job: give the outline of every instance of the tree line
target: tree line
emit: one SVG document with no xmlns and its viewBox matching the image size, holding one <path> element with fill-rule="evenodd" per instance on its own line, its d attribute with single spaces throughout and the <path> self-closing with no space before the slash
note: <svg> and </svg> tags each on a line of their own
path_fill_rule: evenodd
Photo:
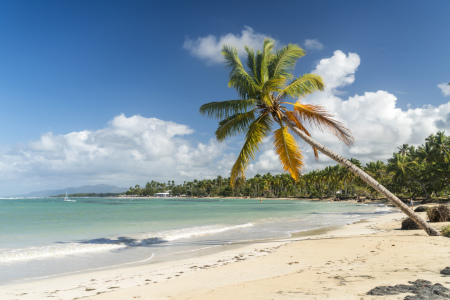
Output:
<svg viewBox="0 0 450 300">
<path fill-rule="evenodd" d="M 258 174 L 251 178 L 245 180 L 240 178 L 232 185 L 229 178 L 218 176 L 214 179 L 193 180 L 176 185 L 173 180 L 166 183 L 162 183 L 154 181 L 148 182 L 143 188 L 138 185 L 129 189 L 125 194 L 140 196 L 152 196 L 156 193 L 171 191 L 171 195 L 178 196 L 184 195 L 194 197 L 218 196 L 229 197 L 302 197 L 306 198 L 333 197 L 352 197 L 359 196 L 372 198 L 381 196 L 371 187 L 366 184 L 358 177 L 341 165 L 337 164 L 320 170 L 315 170 L 300 176 L 296 182 L 288 173 L 273 175 L 269 173 L 262 175 Z M 359 160 L 351 158 L 351 162 L 362 169 L 392 192 L 401 197 L 419 197 L 427 199 L 434 197 L 447 197 L 450 193 L 450 137 L 441 131 L 426 138 L 424 144 L 416 147 L 405 144 L 399 147 L 397 152 L 385 163 L 381 161 L 370 162 L 363 166 Z"/>
<path fill-rule="evenodd" d="M 68 197 L 90 197 L 115 197 L 119 196 L 124 193 L 74 193 L 72 194 L 68 194 Z M 61 198 L 67 196 L 64 194 L 60 194 L 58 195 L 52 196 L 50 197 Z"/>
</svg>

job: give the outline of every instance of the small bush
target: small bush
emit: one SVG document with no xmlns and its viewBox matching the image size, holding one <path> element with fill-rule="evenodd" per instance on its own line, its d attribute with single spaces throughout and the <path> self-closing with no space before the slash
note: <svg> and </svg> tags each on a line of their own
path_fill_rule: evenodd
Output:
<svg viewBox="0 0 450 300">
<path fill-rule="evenodd" d="M 446 227 L 442 228 L 441 233 L 443 236 L 450 237 L 450 225 L 448 226 L 444 226 Z"/>
<path fill-rule="evenodd" d="M 450 221 L 450 208 L 448 205 L 444 204 L 440 204 L 440 205 L 432 207 L 427 210 L 427 216 L 430 222 L 443 222 Z"/>
<path fill-rule="evenodd" d="M 421 229 L 418 224 L 414 222 L 411 218 L 408 217 L 402 221 L 402 224 L 401 229 L 404 230 L 412 230 Z"/>
<path fill-rule="evenodd" d="M 419 206 L 413 211 L 418 212 L 423 212 L 427 211 L 427 207 L 423 206 Z"/>
</svg>

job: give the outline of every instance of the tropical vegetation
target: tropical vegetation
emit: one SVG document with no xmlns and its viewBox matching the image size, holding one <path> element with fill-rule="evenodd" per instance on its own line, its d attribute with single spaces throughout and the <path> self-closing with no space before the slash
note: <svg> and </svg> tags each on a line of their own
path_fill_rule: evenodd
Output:
<svg viewBox="0 0 450 300">
<path fill-rule="evenodd" d="M 79 197 L 100 197 L 104 198 L 111 197 L 115 197 L 120 195 L 123 193 L 74 193 L 72 194 L 68 194 L 69 199 L 70 198 Z M 50 197 L 61 198 L 67 196 L 64 194 L 57 194 L 59 195 L 52 196 Z"/>
<path fill-rule="evenodd" d="M 443 229 L 442 227 L 441 233 L 443 236 L 450 237 L 450 225 L 447 226 L 446 225 Z"/>
</svg>

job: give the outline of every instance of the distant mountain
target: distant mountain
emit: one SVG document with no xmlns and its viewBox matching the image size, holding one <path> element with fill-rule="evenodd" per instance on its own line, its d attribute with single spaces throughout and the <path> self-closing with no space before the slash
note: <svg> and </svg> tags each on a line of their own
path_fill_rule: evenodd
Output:
<svg viewBox="0 0 450 300">
<path fill-rule="evenodd" d="M 69 194 L 84 193 L 121 193 L 126 192 L 129 188 L 121 188 L 116 186 L 104 184 L 100 184 L 96 185 L 89 185 L 78 187 L 69 187 L 64 189 L 58 190 L 48 190 L 31 192 L 31 193 L 23 195 L 17 195 L 13 197 L 46 197 L 64 194 L 67 192 Z"/>
</svg>

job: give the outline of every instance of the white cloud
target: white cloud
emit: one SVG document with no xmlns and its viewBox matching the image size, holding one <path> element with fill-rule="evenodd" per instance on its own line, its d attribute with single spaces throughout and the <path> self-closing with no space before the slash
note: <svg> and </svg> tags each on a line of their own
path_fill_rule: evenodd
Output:
<svg viewBox="0 0 450 300">
<path fill-rule="evenodd" d="M 319 40 L 313 39 L 306 39 L 304 45 L 306 49 L 311 50 L 322 50 L 323 48 L 323 44 L 318 41 Z"/>
<path fill-rule="evenodd" d="M 450 94 L 450 85 L 447 83 L 442 83 L 437 85 L 441 90 L 444 96 L 449 96 Z"/>
<path fill-rule="evenodd" d="M 360 63 L 360 57 L 355 53 L 350 53 L 347 55 L 341 51 L 339 50 L 334 52 L 332 57 L 323 59 L 319 62 L 316 68 L 313 72 L 314 73 L 321 75 L 326 85 L 326 88 L 331 90 L 348 85 L 353 83 L 355 79 L 354 73 L 355 73 Z"/>
<path fill-rule="evenodd" d="M 257 49 L 262 48 L 263 42 L 268 35 L 257 33 L 250 27 L 247 26 L 242 30 L 241 35 L 235 35 L 231 33 L 224 35 L 219 38 L 213 35 L 209 35 L 205 37 L 200 37 L 195 40 L 188 38 L 187 37 L 183 45 L 184 49 L 189 51 L 191 55 L 205 61 L 209 64 L 218 64 L 223 63 L 223 58 L 221 52 L 223 45 L 232 45 L 236 47 L 240 55 L 244 54 L 244 44 L 252 48 Z"/>
<path fill-rule="evenodd" d="M 36 190 L 58 188 L 88 184 L 106 183 L 126 187 L 151 180 L 158 180 L 165 181 L 171 179 L 178 181 L 189 180 L 196 178 L 214 177 L 220 174 L 225 176 L 224 170 L 216 166 L 216 160 L 222 159 L 224 145 L 212 140 L 206 144 L 200 143 L 193 145 L 183 136 L 191 135 L 194 131 L 188 126 L 154 118 L 147 118 L 140 116 L 127 117 L 122 114 L 114 118 L 106 128 L 93 131 L 86 130 L 78 132 L 73 132 L 63 135 L 54 135 L 50 132 L 42 135 L 40 139 L 23 146 L 17 146 L 3 154 L 0 159 L 0 190 L 2 195 L 27 193 Z"/>
<path fill-rule="evenodd" d="M 313 94 L 302 100 L 308 103 L 320 104 L 324 106 L 351 130 L 356 140 L 354 146 L 349 148 L 332 135 L 315 130 L 311 130 L 313 138 L 346 158 L 356 158 L 365 163 L 378 160 L 386 161 L 398 147 L 404 143 L 417 146 L 424 143 L 424 139 L 431 134 L 441 130 L 450 131 L 450 102 L 437 106 L 428 105 L 417 108 L 409 108 L 404 110 L 397 106 L 397 97 L 389 92 L 380 90 L 344 98 L 337 89 L 342 88 L 354 82 L 357 69 L 360 63 L 360 56 L 354 52 L 346 54 L 341 51 L 337 50 L 332 57 L 321 60 L 312 72 L 321 75 L 327 87 L 326 91 Z M 310 146 L 300 140 L 299 144 L 303 151 L 305 172 L 315 169 L 320 169 L 328 165 L 337 164 L 321 153 L 319 162 L 315 161 Z M 279 162 L 275 159 L 270 141 L 267 148 L 263 148 L 261 156 L 255 160 L 253 172 L 279 169 Z"/>
</svg>

